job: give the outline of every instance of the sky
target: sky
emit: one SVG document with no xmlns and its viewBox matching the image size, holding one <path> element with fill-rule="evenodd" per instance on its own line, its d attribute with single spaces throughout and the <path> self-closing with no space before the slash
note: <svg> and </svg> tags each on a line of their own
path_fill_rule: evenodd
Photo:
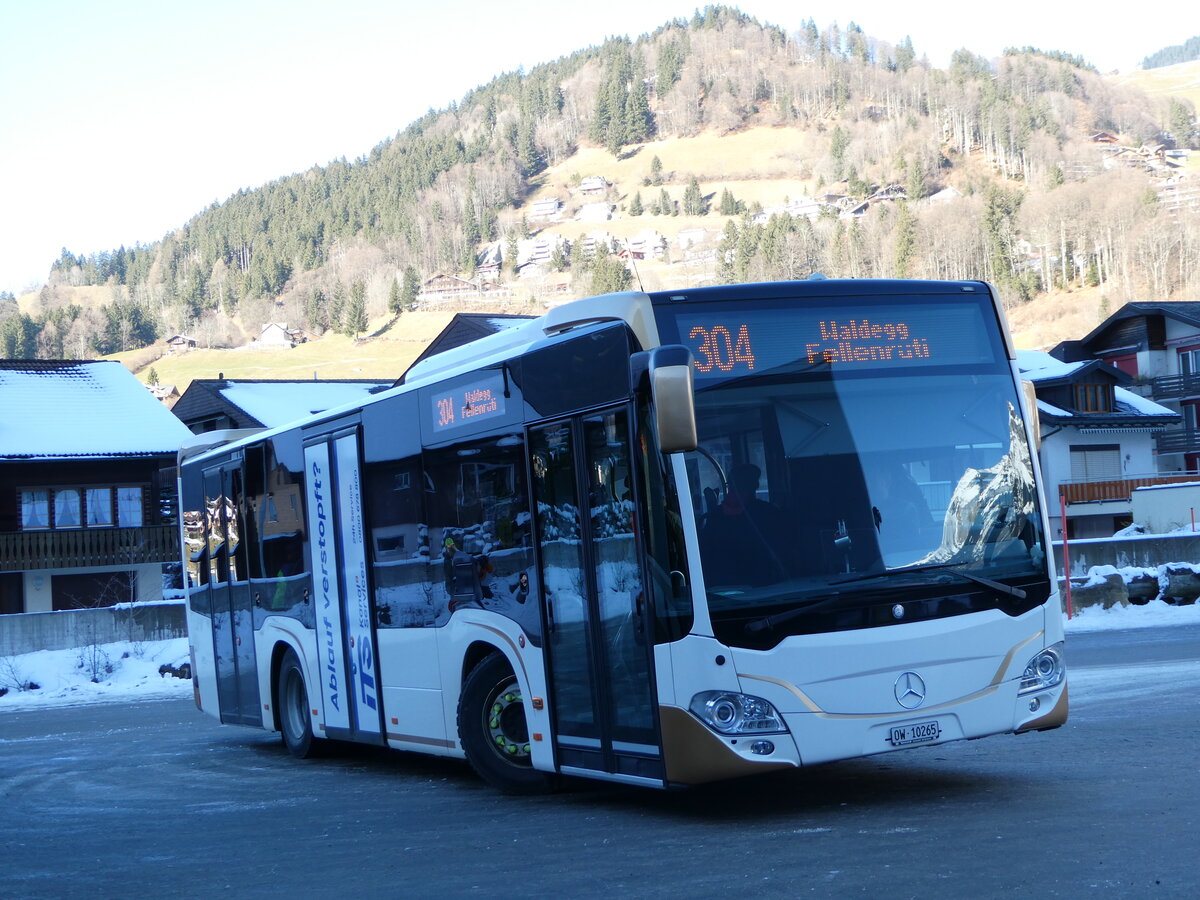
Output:
<svg viewBox="0 0 1200 900">
<path fill-rule="evenodd" d="M 189 660 L 188 638 L 131 644 L 127 642 L 99 645 L 82 666 L 83 649 L 40 651 L 0 659 L 0 687 L 9 687 L 8 693 L 0 697 L 0 713 L 92 704 L 193 697 L 192 681 L 158 674 L 163 663 L 176 668 Z M 1068 671 L 1072 687 L 1072 703 L 1082 699 L 1077 687 L 1086 687 L 1088 694 L 1101 694 L 1113 684 L 1127 689 L 1136 680 L 1146 691 L 1194 682 L 1200 687 L 1200 661 L 1190 660 L 1156 666 L 1165 682 L 1147 678 L 1150 673 L 1147 666 L 1139 666 L 1136 679 L 1120 677 L 1123 671 L 1070 669 L 1070 636 L 1087 632 L 1183 626 L 1200 623 L 1200 604 L 1177 607 L 1156 599 L 1143 606 L 1115 607 L 1109 610 L 1090 606 L 1066 622 Z M 37 690 L 15 690 L 14 681 L 37 684 Z M 93 683 L 88 673 L 109 669 Z"/>
<path fill-rule="evenodd" d="M 648 33 L 672 18 L 689 17 L 701 3 L 607 0 L 603 3 L 457 0 L 344 0 L 337 4 L 307 0 L 210 0 L 189 4 L 142 0 L 5 0 L 0 3 L 0 291 L 20 292 L 43 281 L 62 248 L 84 255 L 157 240 L 208 206 L 237 192 L 335 159 L 360 157 L 430 109 L 442 109 L 500 73 L 535 66 L 618 35 Z M 1081 55 L 1103 71 L 1130 71 L 1147 55 L 1200 33 L 1200 5 L 1180 4 L 1168 15 L 1144 15 L 1106 4 L 1082 17 L 1075 3 L 1051 0 L 1026 9 L 972 4 L 955 10 L 931 0 L 850 0 L 820 9 L 777 0 L 746 0 L 735 5 L 749 15 L 793 32 L 811 16 L 819 26 L 857 24 L 870 36 L 893 44 L 911 36 L 917 53 L 942 68 L 960 47 L 991 59 L 1010 46 L 1031 46 Z"/>
</svg>

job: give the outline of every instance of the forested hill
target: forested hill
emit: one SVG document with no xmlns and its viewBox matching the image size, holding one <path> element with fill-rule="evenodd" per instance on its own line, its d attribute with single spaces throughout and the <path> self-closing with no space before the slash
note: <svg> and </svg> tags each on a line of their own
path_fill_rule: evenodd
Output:
<svg viewBox="0 0 1200 900">
<path fill-rule="evenodd" d="M 1033 48 L 1013 49 L 995 63 L 960 50 L 945 71 L 930 67 L 907 36 L 895 44 L 877 40 L 854 24 L 820 31 L 812 21 L 793 34 L 725 7 L 711 7 L 633 40 L 618 37 L 528 71 L 503 74 L 441 112 L 431 112 L 355 161 L 341 160 L 230 196 L 153 245 L 77 255 L 64 250 L 37 302 L 23 313 L 0 301 L 0 356 L 83 357 L 136 347 L 181 331 L 212 345 L 237 344 L 265 321 L 361 335 L 370 317 L 411 308 L 423 283 L 439 274 L 499 284 L 495 296 L 535 300 L 623 287 L 631 278 L 611 238 L 646 231 L 658 242 L 639 272 L 653 285 L 804 276 L 817 269 L 831 276 L 987 277 L 1015 302 L 1057 287 L 1099 285 L 1116 300 L 1143 290 L 1162 297 L 1200 285 L 1200 230 L 1191 211 L 1161 202 L 1166 150 L 1197 140 L 1192 104 L 1113 85 L 1081 59 Z M 601 176 L 603 213 L 598 223 L 581 198 L 589 176 Z M 109 298 L 99 309 L 77 303 L 70 286 L 105 285 Z M 536 200 L 565 200 L 561 213 L 539 222 L 531 213 Z M 548 251 L 538 257 L 531 235 Z"/>
<path fill-rule="evenodd" d="M 1200 36 L 1196 36 L 1189 39 L 1182 44 L 1168 47 L 1146 57 L 1142 63 L 1143 68 L 1148 69 L 1163 67 L 1200 59 Z"/>
</svg>

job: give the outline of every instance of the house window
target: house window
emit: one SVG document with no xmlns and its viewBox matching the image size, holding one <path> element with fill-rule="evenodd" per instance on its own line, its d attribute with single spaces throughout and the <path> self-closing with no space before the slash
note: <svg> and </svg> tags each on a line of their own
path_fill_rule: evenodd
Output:
<svg viewBox="0 0 1200 900">
<path fill-rule="evenodd" d="M 111 488 L 88 488 L 85 493 L 86 505 L 86 521 L 88 527 L 107 527 L 113 525 L 113 516 L 112 493 Z"/>
<path fill-rule="evenodd" d="M 143 523 L 142 487 L 117 487 L 117 502 L 118 522 L 121 527 L 141 527 Z"/>
<path fill-rule="evenodd" d="M 26 530 L 42 529 L 49 528 L 49 490 L 27 490 L 21 492 L 21 514 L 22 528 Z"/>
<path fill-rule="evenodd" d="M 1180 374 L 1185 375 L 1200 374 L 1200 348 L 1181 350 L 1178 353 L 1179 370 Z"/>
<path fill-rule="evenodd" d="M 1113 392 L 1110 385 L 1100 384 L 1078 384 L 1074 386 L 1075 409 L 1080 412 L 1110 412 L 1113 407 Z"/>
<path fill-rule="evenodd" d="M 56 528 L 77 528 L 82 526 L 80 490 L 76 489 L 60 489 L 54 491 L 54 523 Z"/>
<path fill-rule="evenodd" d="M 127 528 L 143 526 L 144 517 L 143 502 L 144 491 L 142 486 L 73 487 L 24 489 L 20 491 L 21 526 L 23 530 L 53 529 L 104 528 L 116 525 Z"/>
<path fill-rule="evenodd" d="M 1091 481 L 1117 479 L 1122 478 L 1121 451 L 1119 445 L 1070 446 L 1071 480 Z"/>
</svg>

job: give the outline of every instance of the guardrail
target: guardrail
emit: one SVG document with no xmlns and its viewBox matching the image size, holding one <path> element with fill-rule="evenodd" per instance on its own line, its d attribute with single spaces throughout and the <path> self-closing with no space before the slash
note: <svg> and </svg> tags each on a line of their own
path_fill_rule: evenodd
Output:
<svg viewBox="0 0 1200 900">
<path fill-rule="evenodd" d="M 1200 430 L 1178 430 L 1166 431 L 1155 435 L 1155 443 L 1157 452 L 1166 453 L 1200 452 Z"/>
<path fill-rule="evenodd" d="M 1151 396 L 1153 400 L 1174 399 L 1191 396 L 1200 396 L 1200 374 L 1188 374 L 1184 375 L 1162 376 L 1151 379 Z"/>
<path fill-rule="evenodd" d="M 1182 473 L 1167 475 L 1148 475 L 1117 479 L 1096 481 L 1060 482 L 1060 494 L 1066 498 L 1067 503 L 1080 503 L 1110 501 L 1127 501 L 1131 499 L 1132 490 L 1139 487 L 1200 481 L 1200 473 Z"/>
</svg>

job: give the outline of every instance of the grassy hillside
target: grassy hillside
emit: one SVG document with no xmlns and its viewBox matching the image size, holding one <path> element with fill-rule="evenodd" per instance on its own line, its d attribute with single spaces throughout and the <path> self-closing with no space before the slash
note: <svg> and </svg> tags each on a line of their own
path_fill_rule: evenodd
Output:
<svg viewBox="0 0 1200 900">
<path fill-rule="evenodd" d="M 161 384 L 175 384 L 182 394 L 192 379 L 224 377 L 231 379 L 317 379 L 369 378 L 385 380 L 398 378 L 452 318 L 452 311 L 419 311 L 404 314 L 381 335 L 356 341 L 342 335 L 330 334 L 291 349 L 256 350 L 245 347 L 233 349 L 205 349 L 148 360 L 145 349 L 108 357 L 125 362 L 144 382 L 153 367 Z M 377 331 L 387 325 L 387 319 L 371 323 Z"/>
<path fill-rule="evenodd" d="M 1200 61 L 1193 61 L 1169 66 L 1146 70 L 1138 70 L 1128 73 L 1109 76 L 1110 80 L 1117 84 L 1134 86 L 1153 96 L 1174 96 L 1191 101 L 1197 110 L 1200 110 Z"/>
</svg>

